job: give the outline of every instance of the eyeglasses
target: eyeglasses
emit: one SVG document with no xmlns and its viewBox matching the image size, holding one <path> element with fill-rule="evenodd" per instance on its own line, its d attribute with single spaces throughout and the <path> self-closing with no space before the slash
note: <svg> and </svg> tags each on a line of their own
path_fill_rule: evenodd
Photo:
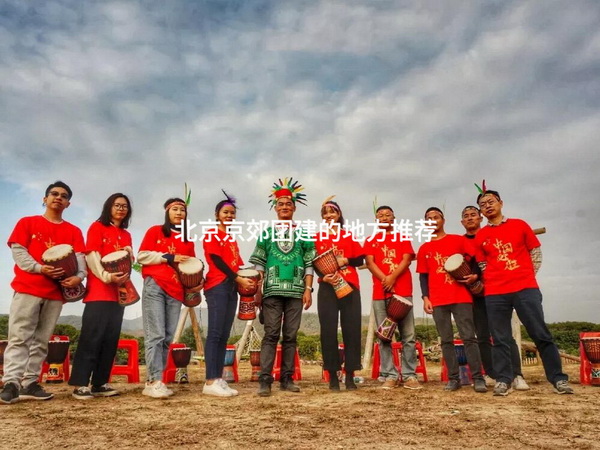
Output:
<svg viewBox="0 0 600 450">
<path fill-rule="evenodd" d="M 129 206 L 126 204 L 116 204 L 116 203 L 112 206 L 117 210 L 123 210 L 125 211 L 129 209 Z"/>
</svg>

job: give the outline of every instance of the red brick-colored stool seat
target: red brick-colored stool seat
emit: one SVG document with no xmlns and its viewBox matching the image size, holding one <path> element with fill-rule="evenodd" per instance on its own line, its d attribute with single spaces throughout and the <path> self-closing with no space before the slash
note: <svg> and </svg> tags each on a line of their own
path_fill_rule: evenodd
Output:
<svg viewBox="0 0 600 450">
<path fill-rule="evenodd" d="M 118 343 L 117 349 L 127 350 L 128 354 L 127 365 L 121 365 L 113 364 L 110 377 L 111 382 L 113 376 L 121 375 L 127 377 L 127 383 L 140 383 L 139 368 L 139 345 L 137 340 L 133 339 L 120 339 Z"/>
<path fill-rule="evenodd" d="M 420 341 L 415 341 L 415 349 L 417 353 L 418 361 L 415 373 L 422 375 L 424 382 L 428 382 L 428 378 L 425 359 L 423 353 L 423 349 Z M 392 355 L 394 364 L 399 374 L 401 374 L 401 360 L 402 342 L 394 342 L 391 344 L 392 348 Z M 380 370 L 380 358 L 379 343 L 375 343 L 371 378 L 376 380 L 379 376 Z"/>
<path fill-rule="evenodd" d="M 277 345 L 276 351 L 276 355 L 272 375 L 275 380 L 280 380 L 281 374 L 282 350 L 282 345 Z M 294 360 L 295 370 L 292 376 L 292 380 L 298 381 L 302 380 L 302 377 L 300 361 L 298 349 L 296 347 Z"/>
</svg>

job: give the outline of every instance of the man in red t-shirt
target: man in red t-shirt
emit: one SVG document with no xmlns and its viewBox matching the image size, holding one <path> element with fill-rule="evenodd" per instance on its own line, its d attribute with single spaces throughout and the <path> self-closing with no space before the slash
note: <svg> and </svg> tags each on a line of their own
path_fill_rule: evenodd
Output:
<svg viewBox="0 0 600 450">
<path fill-rule="evenodd" d="M 494 343 L 492 351 L 495 372 L 497 377 L 493 395 L 504 396 L 510 394 L 513 375 L 510 347 L 512 336 L 511 320 L 513 308 L 517 313 L 519 318 L 534 341 L 542 359 L 546 376 L 557 394 L 572 394 L 573 390 L 568 383 L 568 377 L 562 370 L 562 365 L 558 349 L 545 323 L 542 305 L 542 295 L 538 286 L 535 275 L 541 264 L 541 256 L 540 243 L 527 223 L 519 219 L 508 219 L 502 213 L 503 203 L 497 191 L 487 190 L 478 195 L 477 202 L 481 211 L 488 220 L 488 225 L 479 231 L 475 239 L 476 257 L 482 269 L 485 286 L 485 298 L 490 328 Z"/>
<path fill-rule="evenodd" d="M 425 312 L 433 315 L 437 330 L 441 338 L 442 353 L 448 370 L 449 381 L 444 389 L 448 391 L 455 391 L 461 388 L 459 364 L 454 344 L 454 333 L 452 325 L 452 316 L 454 317 L 460 336 L 463 341 L 466 358 L 470 368 L 476 392 L 487 392 L 487 388 L 481 372 L 481 359 L 475 335 L 471 294 L 465 285 L 457 282 L 451 275 L 447 273 L 444 266 L 448 258 L 455 254 L 467 254 L 467 247 L 465 237 L 446 234 L 444 229 L 445 219 L 442 211 L 436 207 L 429 207 L 425 214 L 425 220 L 433 222 L 435 227 L 432 240 L 423 244 L 418 251 L 417 264 Z"/>
<path fill-rule="evenodd" d="M 4 356 L 4 387 L 0 396 L 0 401 L 6 404 L 14 403 L 20 399 L 47 400 L 53 398 L 53 394 L 46 392 L 37 382 L 48 351 L 48 343 L 61 312 L 63 303 L 63 297 L 60 287 L 74 288 L 80 284 L 87 274 L 84 256 L 84 240 L 80 229 L 62 219 L 63 212 L 70 204 L 72 191 L 65 183 L 58 181 L 47 187 L 43 201 L 45 209 L 44 215 L 21 218 L 8 240 L 15 263 L 15 277 L 11 283 L 14 293 L 10 309 L 8 339 L 8 343 Z M 72 246 L 77 258 L 78 267 L 76 275 L 64 278 L 65 274 L 63 269 L 44 264 L 41 259 L 44 251 L 58 244 L 68 244 Z"/>
<path fill-rule="evenodd" d="M 387 316 L 385 299 L 395 295 L 407 301 L 412 304 L 412 280 L 409 267 L 415 255 L 411 242 L 393 230 L 395 218 L 393 210 L 388 206 L 380 206 L 376 211 L 376 218 L 379 224 L 377 232 L 365 241 L 364 247 L 366 259 L 366 264 L 373 277 L 373 300 L 372 305 L 376 322 L 381 323 Z M 415 336 L 414 317 L 412 307 L 407 316 L 398 324 L 403 346 L 401 366 L 404 387 L 408 389 L 421 389 L 415 372 L 417 364 L 415 344 Z M 380 358 L 380 376 L 385 378 L 382 388 L 387 389 L 393 388 L 397 385 L 398 373 L 392 360 L 391 343 L 380 340 L 379 344 Z"/>
<path fill-rule="evenodd" d="M 484 295 L 484 291 L 478 294 L 471 293 L 473 297 L 473 316 L 478 344 L 481 356 L 482 364 L 487 375 L 491 381 L 495 384 L 496 375 L 493 368 L 492 353 L 491 335 L 488 323 L 488 317 Z M 471 249 L 469 253 L 473 255 L 475 251 L 474 244 L 474 240 L 481 227 L 481 223 L 483 218 L 479 209 L 475 206 L 470 205 L 463 208 L 461 216 L 461 223 L 466 232 L 463 236 L 467 239 L 467 243 Z M 510 345 L 511 357 L 514 379 L 512 385 L 513 389 L 518 390 L 529 390 L 530 388 L 523 377 L 520 353 L 515 339 L 513 338 Z M 479 271 L 473 259 L 473 270 L 475 274 Z"/>
</svg>

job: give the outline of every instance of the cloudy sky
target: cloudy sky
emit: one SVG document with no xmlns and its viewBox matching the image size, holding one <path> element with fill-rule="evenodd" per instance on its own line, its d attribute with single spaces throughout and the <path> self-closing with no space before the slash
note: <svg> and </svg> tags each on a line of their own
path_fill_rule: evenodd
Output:
<svg viewBox="0 0 600 450">
<path fill-rule="evenodd" d="M 266 202 L 272 181 L 290 175 L 305 185 L 309 207 L 299 207 L 297 218 L 318 220 L 322 199 L 335 193 L 347 219 L 371 222 L 373 197 L 394 207 L 397 217 L 416 221 L 430 205 L 445 208 L 448 232 L 462 232 L 459 219 L 462 207 L 475 201 L 474 183 L 486 178 L 488 186 L 502 192 L 506 215 L 525 219 L 534 227 L 546 226 L 548 233 L 541 236 L 544 261 L 539 277 L 548 321 L 581 320 L 600 322 L 598 260 L 600 240 L 595 230 L 600 218 L 596 193 L 600 192 L 598 140 L 600 121 L 600 6 L 596 1 L 556 1 L 416 2 L 385 0 L 281 0 L 63 1 L 25 2 L 13 0 L 0 5 L 0 176 L 1 238 L 6 240 L 19 217 L 43 213 L 42 196 L 47 184 L 59 178 L 71 185 L 75 195 L 64 217 L 86 231 L 110 193 L 121 191 L 131 196 L 135 208 L 131 230 L 136 248 L 148 226 L 162 222 L 162 204 L 168 196 L 182 195 L 184 181 L 193 189 L 190 220 L 208 220 L 223 188 L 239 198 L 239 221 L 274 218 Z M 0 314 L 9 312 L 13 260 L 6 245 L 0 252 Z M 370 309 L 370 277 L 362 273 L 363 312 Z M 64 307 L 64 314 L 81 314 L 81 303 Z M 139 304 L 127 309 L 127 319 L 141 315 Z M 253 244 L 240 244 L 246 260 Z M 420 294 L 414 275 L 416 297 Z"/>
</svg>

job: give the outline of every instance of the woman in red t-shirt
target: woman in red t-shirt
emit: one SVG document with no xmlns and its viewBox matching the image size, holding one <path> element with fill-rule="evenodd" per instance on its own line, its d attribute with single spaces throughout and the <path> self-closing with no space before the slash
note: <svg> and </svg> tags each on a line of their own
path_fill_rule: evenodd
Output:
<svg viewBox="0 0 600 450">
<path fill-rule="evenodd" d="M 115 356 L 120 335 L 124 309 L 118 302 L 118 286 L 128 280 L 129 274 L 120 273 L 110 273 L 102 268 L 101 258 L 114 251 L 125 250 L 132 254 L 132 244 L 131 235 L 127 230 L 132 214 L 132 206 L 128 197 L 121 193 L 114 193 L 105 201 L 99 219 L 93 223 L 88 230 L 86 244 L 86 261 L 89 269 L 86 295 L 83 301 L 85 306 L 82 318 L 82 326 L 69 384 L 77 387 L 71 396 L 80 400 L 118 395 L 118 391 L 107 385 Z M 88 386 L 90 382 L 91 377 L 91 391 Z"/>
<path fill-rule="evenodd" d="M 187 206 L 181 198 L 170 198 L 164 203 L 165 219 L 163 225 L 152 226 L 146 233 L 140 246 L 138 261 L 143 266 L 142 271 L 144 282 L 142 297 L 142 306 L 147 374 L 147 381 L 142 394 L 155 398 L 163 398 L 174 394 L 162 381 L 162 375 L 166 365 L 169 350 L 178 322 L 184 295 L 184 290 L 176 271 L 174 265 L 195 256 L 195 244 L 187 239 L 186 230 Z M 200 292 L 202 284 L 190 291 Z"/>
<path fill-rule="evenodd" d="M 247 288 L 252 287 L 256 282 L 237 276 L 238 269 L 243 263 L 239 253 L 239 249 L 234 237 L 227 233 L 227 227 L 236 217 L 236 208 L 235 200 L 223 191 L 227 198 L 219 202 L 215 208 L 215 217 L 218 222 L 216 233 L 204 237 L 203 245 L 206 259 L 209 268 L 205 282 L 205 294 L 208 310 L 208 329 L 205 350 L 206 380 L 203 390 L 203 394 L 225 397 L 237 395 L 238 391 L 229 387 L 226 381 L 222 377 L 226 348 L 238 303 L 237 285 Z"/>
<path fill-rule="evenodd" d="M 317 300 L 321 334 L 321 343 L 323 355 L 323 368 L 329 372 L 330 390 L 340 390 L 338 373 L 341 369 L 340 355 L 338 348 L 338 315 L 342 331 L 344 346 L 344 369 L 346 373 L 345 385 L 347 390 L 353 390 L 357 389 L 354 379 L 354 372 L 361 369 L 360 357 L 361 353 L 361 302 L 359 280 L 356 268 L 364 264 L 364 253 L 362 248 L 350 232 L 343 230 L 344 220 L 341 209 L 337 203 L 328 198 L 323 204 L 321 210 L 321 217 L 327 225 L 327 229 L 318 233 L 315 244 L 316 252 L 320 255 L 332 248 L 341 268 L 335 275 L 320 276 L 318 280 L 319 288 Z M 333 287 L 338 281 L 341 276 L 352 288 L 352 292 L 339 300 Z"/>
</svg>

